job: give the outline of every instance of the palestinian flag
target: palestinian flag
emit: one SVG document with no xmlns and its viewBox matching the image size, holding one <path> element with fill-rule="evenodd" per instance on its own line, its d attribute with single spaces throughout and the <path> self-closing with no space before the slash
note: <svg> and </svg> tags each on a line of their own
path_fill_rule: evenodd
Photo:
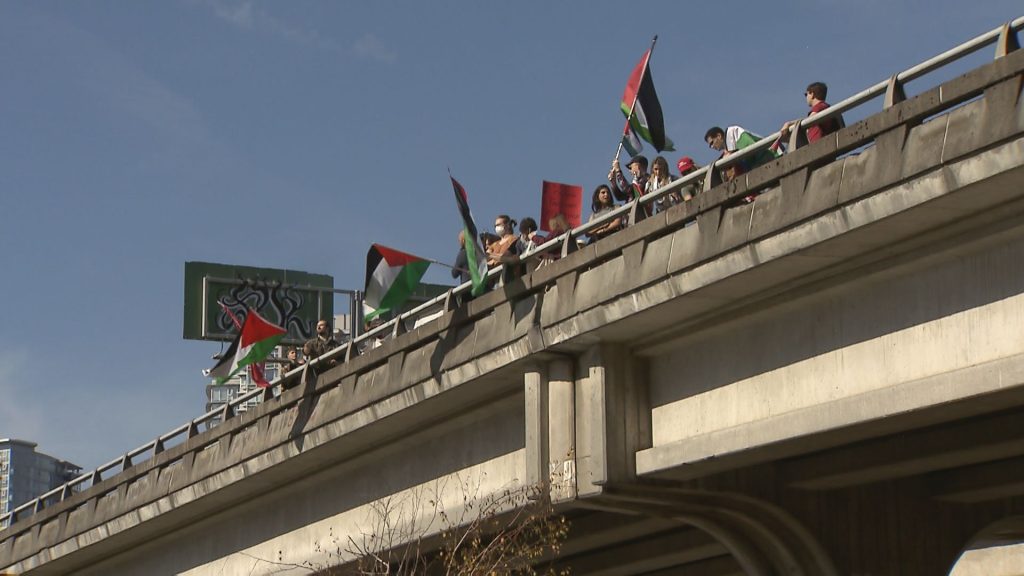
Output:
<svg viewBox="0 0 1024 576">
<path fill-rule="evenodd" d="M 266 379 L 264 369 L 265 363 L 260 362 L 249 365 L 249 369 L 251 380 L 261 388 L 265 388 L 270 386 L 270 382 Z M 241 330 L 242 326 L 242 322 L 223 301 L 218 300 L 218 303 L 226 315 L 230 318 L 236 329 Z"/>
<path fill-rule="evenodd" d="M 630 156 L 634 156 L 639 155 L 643 148 L 642 143 L 634 130 L 633 130 L 629 120 L 627 120 L 625 124 L 622 140 L 622 145 L 629 155 Z"/>
<path fill-rule="evenodd" d="M 472 286 L 471 294 L 476 297 L 484 292 L 487 269 L 486 257 L 483 247 L 481 246 L 476 226 L 469 208 L 467 194 L 460 183 L 450 176 L 454 191 L 457 204 L 464 227 L 464 243 Z"/>
<path fill-rule="evenodd" d="M 649 60 L 653 49 L 653 45 L 644 55 L 631 74 L 622 98 L 621 108 L 635 133 L 654 146 L 657 151 L 674 151 L 674 144 L 665 136 L 664 123 L 662 111 L 655 89 L 649 67 Z"/>
<path fill-rule="evenodd" d="M 250 308 L 245 318 L 239 333 L 219 362 L 211 369 L 206 371 L 206 375 L 215 379 L 219 385 L 230 378 L 247 366 L 263 361 L 278 344 L 287 332 L 281 327 L 271 323 L 263 318 L 254 310 Z"/>
<path fill-rule="evenodd" d="M 366 279 L 363 304 L 364 308 L 364 320 L 368 321 L 379 315 L 399 308 L 408 298 L 418 286 L 422 277 L 429 266 L 430 262 L 422 258 L 373 243 L 367 255 Z"/>
</svg>

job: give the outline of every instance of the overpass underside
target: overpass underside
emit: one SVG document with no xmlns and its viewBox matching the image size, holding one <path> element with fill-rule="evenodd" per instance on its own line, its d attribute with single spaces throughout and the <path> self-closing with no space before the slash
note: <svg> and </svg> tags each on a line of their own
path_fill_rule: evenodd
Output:
<svg viewBox="0 0 1024 576">
<path fill-rule="evenodd" d="M 1012 574 L 1024 572 L 1006 553 L 985 564 L 972 561 L 1024 537 L 1024 199 L 1024 107 L 1020 98 L 1024 52 L 1018 51 L 904 102 L 550 265 L 287 391 L 280 398 L 162 452 L 0 532 L 0 566 L 21 574 L 297 574 L 354 561 L 353 543 L 379 531 L 382 505 L 414 529 L 392 534 L 393 546 L 413 539 L 431 546 L 448 519 L 470 519 L 475 503 L 538 486 L 574 525 L 557 563 L 581 574 L 922 574 Z"/>
</svg>

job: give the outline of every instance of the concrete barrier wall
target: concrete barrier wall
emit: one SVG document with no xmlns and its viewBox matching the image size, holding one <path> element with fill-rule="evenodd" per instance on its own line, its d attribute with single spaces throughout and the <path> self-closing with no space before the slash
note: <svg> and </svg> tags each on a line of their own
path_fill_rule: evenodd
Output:
<svg viewBox="0 0 1024 576">
<path fill-rule="evenodd" d="M 1024 228 L 1000 236 L 998 246 L 985 243 L 969 252 L 956 243 L 947 246 L 948 252 L 913 261 L 912 265 L 856 274 L 790 301 L 679 338 L 674 352 L 651 359 L 651 391 L 653 442 L 655 449 L 674 443 L 689 444 L 690 457 L 697 460 L 800 436 L 809 436 L 856 423 L 1023 385 L 1024 380 L 968 378 L 967 374 L 941 383 L 930 378 L 1006 359 L 1024 359 L 1024 266 Z M 717 447 L 704 442 L 711 434 L 732 429 L 734 436 Z"/>
<path fill-rule="evenodd" d="M 155 534 L 143 544 L 108 557 L 76 573 L 86 575 L 216 574 L 225 576 L 291 573 L 309 573 L 295 566 L 323 568 L 352 560 L 353 551 L 366 544 L 363 535 L 372 535 L 379 540 L 393 538 L 395 545 L 411 537 L 428 541 L 442 530 L 457 525 L 460 518 L 472 519 L 482 502 L 525 487 L 523 400 L 521 394 L 417 434 L 415 442 L 401 448 L 374 452 L 311 474 L 279 488 L 270 494 L 256 495 L 248 501 L 207 516 L 169 534 Z M 393 530 L 382 526 L 385 520 L 393 524 Z"/>
</svg>

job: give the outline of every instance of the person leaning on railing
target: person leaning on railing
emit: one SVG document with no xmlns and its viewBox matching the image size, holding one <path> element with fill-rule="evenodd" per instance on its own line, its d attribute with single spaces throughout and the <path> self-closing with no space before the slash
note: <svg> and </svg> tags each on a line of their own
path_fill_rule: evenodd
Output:
<svg viewBox="0 0 1024 576">
<path fill-rule="evenodd" d="M 515 233 L 516 221 L 511 219 L 508 215 L 502 215 L 496 216 L 495 223 L 495 233 L 497 240 L 493 241 L 487 249 L 488 255 L 488 266 L 495 266 L 504 262 L 514 262 L 519 248 L 518 242 L 519 238 Z"/>
<path fill-rule="evenodd" d="M 669 169 L 667 160 L 662 156 L 657 156 L 652 163 L 650 177 L 646 184 L 646 189 L 645 193 L 651 193 L 671 183 L 674 179 L 671 174 Z M 655 201 L 656 212 L 661 212 L 681 202 L 682 198 L 678 193 L 673 191 L 673 192 L 663 195 Z"/>
<path fill-rule="evenodd" d="M 557 237 L 570 230 L 571 228 L 564 214 L 559 213 L 548 220 L 548 234 L 544 242 L 548 241 Z M 538 255 L 539 259 L 538 268 L 560 258 L 561 254 L 561 246 L 559 245 Z M 575 251 L 577 246 L 575 241 L 570 241 L 569 248 L 569 252 Z"/>
<path fill-rule="evenodd" d="M 333 337 L 330 324 L 327 320 L 320 319 L 316 326 L 316 335 L 312 338 L 306 341 L 303 347 L 303 355 L 309 362 L 326 354 L 340 345 Z M 318 373 L 322 372 L 337 365 L 337 361 L 333 358 L 324 362 L 319 362 L 313 366 Z"/>
<path fill-rule="evenodd" d="M 612 211 L 616 208 L 609 186 L 602 184 L 595 189 L 592 198 L 592 213 L 588 221 L 592 221 Z M 622 225 L 622 217 L 617 217 L 587 232 L 589 239 L 587 244 L 595 242 L 621 229 Z"/>
<path fill-rule="evenodd" d="M 720 127 L 714 126 L 707 131 L 704 138 L 710 148 L 721 152 L 721 158 L 731 155 L 757 143 L 762 138 L 739 126 L 733 125 L 724 130 Z M 756 167 L 768 162 L 777 157 L 774 151 L 767 149 L 763 149 L 736 162 L 729 163 L 721 169 L 722 180 L 730 181 Z M 743 201 L 749 202 L 753 200 L 753 196 L 746 196 Z"/>
<path fill-rule="evenodd" d="M 549 220 L 548 225 L 550 233 L 548 238 L 554 238 L 570 230 L 571 228 L 565 215 L 560 212 Z"/>
<path fill-rule="evenodd" d="M 809 108 L 808 117 L 831 107 L 825 100 L 827 96 L 827 84 L 820 82 L 813 82 L 807 86 L 804 95 Z M 839 114 L 806 128 L 806 143 L 813 143 L 824 136 L 835 132 L 846 125 L 841 115 Z M 792 129 L 799 121 L 799 119 L 785 122 L 780 130 L 781 138 L 786 138 Z"/>
<path fill-rule="evenodd" d="M 683 186 L 679 192 L 680 195 L 684 201 L 693 199 L 700 191 L 703 183 L 703 179 L 698 179 Z M 701 168 L 698 166 L 691 157 L 685 156 L 679 159 L 677 166 L 681 178 Z"/>
<path fill-rule="evenodd" d="M 289 346 L 286 350 L 286 354 L 281 366 L 281 373 L 287 373 L 301 366 L 304 362 L 298 358 L 298 352 L 295 346 Z"/>
<path fill-rule="evenodd" d="M 451 270 L 451 275 L 453 279 L 457 279 L 462 283 L 470 281 L 471 275 L 469 269 L 469 264 L 465 246 L 465 230 L 460 230 L 458 236 L 458 240 L 460 247 Z"/>
<path fill-rule="evenodd" d="M 519 226 L 520 237 L 519 242 L 519 255 L 532 250 L 545 241 L 545 238 L 537 233 L 538 227 L 535 219 L 531 217 L 525 217 L 521 219 Z"/>
<path fill-rule="evenodd" d="M 368 351 L 382 346 L 388 335 L 386 332 L 379 332 L 372 338 L 364 339 L 359 346 L 359 353 L 362 354 Z M 379 327 L 384 324 L 383 318 L 378 315 L 371 320 L 364 323 L 364 332 L 369 332 Z"/>
</svg>

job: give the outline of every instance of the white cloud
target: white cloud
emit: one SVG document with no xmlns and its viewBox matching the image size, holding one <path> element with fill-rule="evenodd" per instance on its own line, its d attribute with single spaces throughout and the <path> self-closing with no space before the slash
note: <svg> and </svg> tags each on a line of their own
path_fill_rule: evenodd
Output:
<svg viewBox="0 0 1024 576">
<path fill-rule="evenodd" d="M 221 2 L 215 2 L 213 7 L 217 16 L 229 23 L 244 29 L 253 29 L 255 25 L 252 6 L 251 2 L 245 2 L 238 4 L 232 5 Z"/>
<path fill-rule="evenodd" d="M 386 63 L 394 63 L 398 56 L 397 52 L 371 33 L 365 33 L 354 42 L 350 48 L 346 48 L 333 39 L 323 35 L 316 30 L 300 26 L 277 17 L 255 5 L 251 0 L 199 0 L 211 9 L 215 15 L 223 21 L 239 29 L 274 36 L 297 44 L 340 54 L 348 54 L 357 58 Z"/>
<path fill-rule="evenodd" d="M 397 52 L 389 48 L 378 38 L 370 33 L 366 33 L 356 41 L 353 48 L 354 52 L 358 57 L 388 63 L 394 63 L 397 59 Z"/>
<path fill-rule="evenodd" d="M 246 30 L 266 34 L 287 40 L 302 45 L 333 52 L 344 52 L 343 48 L 335 41 L 322 35 L 315 30 L 301 27 L 274 16 L 268 12 L 253 5 L 252 1 L 209 0 L 205 3 L 211 7 L 217 17 L 231 25 Z"/>
</svg>

